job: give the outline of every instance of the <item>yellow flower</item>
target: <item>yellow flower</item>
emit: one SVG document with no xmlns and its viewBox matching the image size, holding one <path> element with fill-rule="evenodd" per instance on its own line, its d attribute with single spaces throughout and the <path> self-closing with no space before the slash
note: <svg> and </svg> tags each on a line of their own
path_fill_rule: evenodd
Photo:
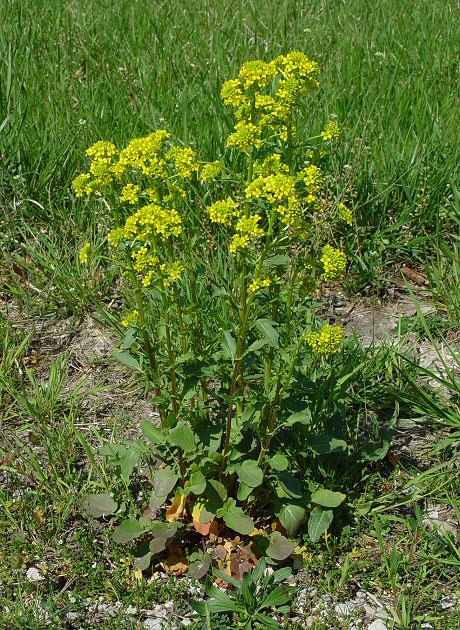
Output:
<svg viewBox="0 0 460 630">
<path fill-rule="evenodd" d="M 127 218 L 123 231 L 124 238 L 129 239 L 137 239 L 143 241 L 148 241 L 156 237 L 160 237 L 166 239 L 172 236 L 179 236 L 182 232 L 182 220 L 178 212 L 174 209 L 165 209 L 156 204 L 152 203 L 145 206 L 140 209 L 134 214 Z"/>
<path fill-rule="evenodd" d="M 209 163 L 203 166 L 200 172 L 200 179 L 204 182 L 212 180 L 219 176 L 222 170 L 222 167 L 218 161 L 214 161 L 216 162 Z"/>
<path fill-rule="evenodd" d="M 89 195 L 92 191 L 91 180 L 91 175 L 88 173 L 84 173 L 79 175 L 74 179 L 72 183 L 72 187 L 77 197 L 81 197 L 85 194 Z"/>
<path fill-rule="evenodd" d="M 79 253 L 79 258 L 82 264 L 86 264 L 89 262 L 89 258 L 91 251 L 91 246 L 89 242 L 86 242 L 84 246 L 81 249 Z"/>
<path fill-rule="evenodd" d="M 227 140 L 227 146 L 230 148 L 234 147 L 235 148 L 242 152 L 248 151 L 252 148 L 258 148 L 261 144 L 260 134 L 261 132 L 260 128 L 251 123 L 245 122 L 238 122 L 235 126 L 235 132 L 230 135 Z"/>
<path fill-rule="evenodd" d="M 256 279 L 250 284 L 248 288 L 250 292 L 255 293 L 261 290 L 261 289 L 269 287 L 272 283 L 272 280 L 269 278 L 261 279 L 263 278 L 260 278 Z"/>
<path fill-rule="evenodd" d="M 121 193 L 120 198 L 120 202 L 126 202 L 133 205 L 139 200 L 139 196 L 140 186 L 129 183 L 123 187 Z"/>
<path fill-rule="evenodd" d="M 219 223 L 230 227 L 233 217 L 239 216 L 239 210 L 237 210 L 237 204 L 230 196 L 225 200 L 221 200 L 216 202 L 207 208 L 210 218 L 213 223 Z"/>
<path fill-rule="evenodd" d="M 138 314 L 139 314 L 137 309 L 135 309 L 124 318 L 121 323 L 124 327 L 128 328 L 136 324 L 138 320 Z"/>
<path fill-rule="evenodd" d="M 86 150 L 86 155 L 96 160 L 108 158 L 118 154 L 118 151 L 114 144 L 108 141 L 98 141 L 93 145 Z"/>
<path fill-rule="evenodd" d="M 345 274 L 347 260 L 346 255 L 341 251 L 329 245 L 327 245 L 322 248 L 322 255 L 321 260 L 324 267 L 324 272 L 322 276 L 325 280 L 332 281 L 337 280 Z"/>
<path fill-rule="evenodd" d="M 160 265 L 160 270 L 163 275 L 163 280 L 162 280 L 164 288 L 167 288 L 171 286 L 171 284 L 178 282 L 186 268 L 184 263 L 181 261 L 177 261 L 169 265 L 164 264 Z"/>
<path fill-rule="evenodd" d="M 225 105 L 237 106 L 241 105 L 245 98 L 242 91 L 241 86 L 239 79 L 235 79 L 233 80 L 229 80 L 224 83 L 221 90 L 221 96 L 222 100 Z"/>
<path fill-rule="evenodd" d="M 274 175 L 280 173 L 289 174 L 289 167 L 281 161 L 281 155 L 277 153 L 270 155 L 266 158 L 262 162 L 256 161 L 254 165 L 254 177 L 266 177 L 270 175 Z"/>
<path fill-rule="evenodd" d="M 256 238 L 260 237 L 265 235 L 265 231 L 259 225 L 259 221 L 263 218 L 258 214 L 254 215 L 240 218 L 236 226 L 236 231 L 241 234 L 245 234 L 251 237 Z"/>
<path fill-rule="evenodd" d="M 337 352 L 343 340 L 343 332 L 341 326 L 328 324 L 323 327 L 320 333 L 316 332 L 309 333 L 305 335 L 305 341 L 319 354 L 333 354 Z"/>
<path fill-rule="evenodd" d="M 351 210 L 344 204 L 340 202 L 338 206 L 339 215 L 350 227 L 353 223 L 353 214 Z"/>
<path fill-rule="evenodd" d="M 284 173 L 280 172 L 266 177 L 259 177 L 246 187 L 245 191 L 247 199 L 254 198 L 265 197 L 272 203 L 287 200 L 293 201 L 296 199 L 295 192 L 295 182 L 292 177 Z"/>
<path fill-rule="evenodd" d="M 340 135 L 340 128 L 338 124 L 335 120 L 331 119 L 328 123 L 324 131 L 321 132 L 322 138 L 326 141 L 338 139 Z"/>
<path fill-rule="evenodd" d="M 190 179 L 193 173 L 198 169 L 199 165 L 196 159 L 196 153 L 191 147 L 174 147 L 168 151 L 166 155 L 167 159 L 173 161 L 177 172 L 183 179 Z"/>
<path fill-rule="evenodd" d="M 120 178 L 124 172 L 130 168 L 139 170 L 145 175 L 152 177 L 163 179 L 167 178 L 166 165 L 162 152 L 165 144 L 170 138 L 170 134 L 165 130 L 160 129 L 146 137 L 132 139 L 124 149 L 120 153 L 118 162 L 112 167 L 112 171 L 117 178 Z"/>
<path fill-rule="evenodd" d="M 248 89 L 254 86 L 258 87 L 262 87 L 268 84 L 274 76 L 276 72 L 276 68 L 272 62 L 268 63 L 260 60 L 255 60 L 244 63 L 239 72 L 239 77 L 241 80 L 245 89 Z"/>
<path fill-rule="evenodd" d="M 232 238 L 230 245 L 230 252 L 235 253 L 247 247 L 249 243 L 249 237 L 246 235 L 235 234 Z"/>
<path fill-rule="evenodd" d="M 108 239 L 109 245 L 113 247 L 117 247 L 123 239 L 124 237 L 124 229 L 120 227 L 109 232 L 108 237 Z"/>
<path fill-rule="evenodd" d="M 323 173 L 321 169 L 315 165 L 311 165 L 303 169 L 299 174 L 299 178 L 303 180 L 307 188 L 310 193 L 316 193 L 320 191 L 324 183 L 324 178 Z"/>
</svg>

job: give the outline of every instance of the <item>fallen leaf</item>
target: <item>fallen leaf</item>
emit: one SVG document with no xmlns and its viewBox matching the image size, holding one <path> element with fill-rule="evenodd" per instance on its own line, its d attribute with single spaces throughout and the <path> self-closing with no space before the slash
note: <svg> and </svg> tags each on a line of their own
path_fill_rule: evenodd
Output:
<svg viewBox="0 0 460 630">
<path fill-rule="evenodd" d="M 207 523 L 201 523 L 195 519 L 193 519 L 193 526 L 197 532 L 204 536 L 208 536 L 211 530 L 214 521 L 211 521 Z"/>
<path fill-rule="evenodd" d="M 185 504 L 186 498 L 178 491 L 175 496 L 174 500 L 172 504 L 166 513 L 166 520 L 169 522 L 180 519 L 183 514 L 185 510 Z"/>
<path fill-rule="evenodd" d="M 168 573 L 172 575 L 177 576 L 181 575 L 188 570 L 188 560 L 184 553 L 183 549 L 178 545 L 171 545 L 168 549 L 168 555 L 164 561 L 160 563 L 160 566 Z"/>
</svg>

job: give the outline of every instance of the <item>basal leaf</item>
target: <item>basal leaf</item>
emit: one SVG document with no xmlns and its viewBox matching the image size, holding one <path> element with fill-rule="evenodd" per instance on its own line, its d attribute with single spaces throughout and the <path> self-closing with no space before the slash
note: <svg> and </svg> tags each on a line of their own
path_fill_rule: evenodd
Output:
<svg viewBox="0 0 460 630">
<path fill-rule="evenodd" d="M 328 507 L 332 508 L 336 507 L 342 503 L 345 499 L 346 495 L 339 492 L 334 492 L 327 489 L 320 489 L 311 494 L 311 501 L 324 507 Z"/>
<path fill-rule="evenodd" d="M 84 499 L 82 503 L 83 509 L 90 515 L 96 518 L 112 515 L 116 512 L 118 505 L 109 494 L 89 494 Z"/>
<path fill-rule="evenodd" d="M 305 509 L 300 506 L 292 504 L 287 505 L 283 506 L 279 514 L 279 519 L 281 523 L 286 530 L 289 536 L 294 536 L 303 520 L 305 516 Z"/>
<path fill-rule="evenodd" d="M 243 510 L 238 506 L 233 507 L 223 515 L 223 519 L 227 526 L 231 529 L 243 535 L 248 535 L 252 533 L 254 529 L 254 522 L 248 515 L 244 514 Z"/>
<path fill-rule="evenodd" d="M 281 561 L 284 560 L 291 555 L 295 548 L 294 542 L 288 539 L 278 532 L 273 532 L 270 538 L 270 543 L 266 551 L 267 556 L 275 560 Z"/>
<path fill-rule="evenodd" d="M 332 522 L 333 518 L 333 514 L 332 510 L 325 510 L 321 507 L 315 507 L 310 514 L 308 525 L 308 530 L 309 536 L 312 542 L 317 542 L 327 530 Z"/>
<path fill-rule="evenodd" d="M 139 536 L 144 533 L 145 527 L 138 520 L 127 519 L 120 524 L 114 531 L 112 537 L 113 541 L 117 543 L 125 543 Z"/>
<path fill-rule="evenodd" d="M 308 443 L 310 447 L 315 453 L 320 454 L 324 454 L 342 452 L 346 451 L 347 447 L 347 443 L 343 440 L 335 438 L 329 435 L 311 435 L 308 439 Z"/>
<path fill-rule="evenodd" d="M 263 481 L 263 473 L 262 469 L 258 466 L 257 461 L 253 460 L 245 460 L 242 464 L 236 471 L 238 477 L 240 481 L 251 488 L 255 488 L 261 485 Z"/>
</svg>

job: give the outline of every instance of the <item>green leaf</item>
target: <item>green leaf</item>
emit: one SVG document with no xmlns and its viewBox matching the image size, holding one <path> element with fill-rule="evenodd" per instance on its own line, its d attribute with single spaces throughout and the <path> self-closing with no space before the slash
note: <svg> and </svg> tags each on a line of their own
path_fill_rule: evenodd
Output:
<svg viewBox="0 0 460 630">
<path fill-rule="evenodd" d="M 270 346 L 275 349 L 279 349 L 279 334 L 273 326 L 271 321 L 266 319 L 260 319 L 256 320 L 255 324 L 258 330 L 262 333 L 263 337 L 267 339 Z"/>
<path fill-rule="evenodd" d="M 266 257 L 263 263 L 262 267 L 263 269 L 286 265 L 290 260 L 289 256 L 280 254 L 270 256 Z"/>
<path fill-rule="evenodd" d="M 269 344 L 269 340 L 267 338 L 263 338 L 255 341 L 248 347 L 245 354 L 252 352 L 254 352 Z"/>
<path fill-rule="evenodd" d="M 202 472 L 200 471 L 195 471 L 191 476 L 189 481 L 189 485 L 187 489 L 196 496 L 201 495 L 205 491 L 207 482 Z"/>
<path fill-rule="evenodd" d="M 377 444 L 369 443 L 360 449 L 357 454 L 357 461 L 361 462 L 368 461 L 379 461 L 385 457 L 390 447 L 393 436 L 393 430 L 388 430 L 383 432 L 381 443 Z"/>
<path fill-rule="evenodd" d="M 154 521 L 151 526 L 153 535 L 154 536 L 150 542 L 149 547 L 150 551 L 155 554 L 160 553 L 170 544 L 169 540 L 177 534 L 178 527 L 176 523 L 171 524 L 160 522 L 162 521 Z"/>
<path fill-rule="evenodd" d="M 139 536 L 144 533 L 145 529 L 143 524 L 136 520 L 129 519 L 122 522 L 114 531 L 112 537 L 113 541 L 117 543 L 125 543 Z"/>
<path fill-rule="evenodd" d="M 234 361 L 236 359 L 237 351 L 237 344 L 230 331 L 224 329 L 223 334 L 224 340 L 223 338 L 222 347 L 225 357 L 230 359 Z"/>
<path fill-rule="evenodd" d="M 333 508 L 338 506 L 346 499 L 346 495 L 339 492 L 335 492 L 325 489 L 320 489 L 311 494 L 311 501 L 322 506 L 327 507 Z"/>
<path fill-rule="evenodd" d="M 154 444 L 159 445 L 165 443 L 165 436 L 161 428 L 155 426 L 151 421 L 147 420 L 140 421 L 140 426 L 141 430 L 146 437 Z"/>
<path fill-rule="evenodd" d="M 121 476 L 123 480 L 128 481 L 135 467 L 138 463 L 142 453 L 140 450 L 133 448 L 129 448 L 126 452 L 120 459 L 120 468 Z"/>
<path fill-rule="evenodd" d="M 156 495 L 154 490 L 152 490 L 149 501 L 149 507 L 152 512 L 155 513 L 162 507 L 165 502 L 167 498 L 167 496 L 160 496 L 160 497 Z"/>
<path fill-rule="evenodd" d="M 142 371 L 141 366 L 137 359 L 136 359 L 131 355 L 127 353 L 119 351 L 114 351 L 113 355 L 116 360 L 127 367 L 138 371 Z"/>
<path fill-rule="evenodd" d="M 284 560 L 291 555 L 294 550 L 295 546 L 294 542 L 281 535 L 279 532 L 273 532 L 270 538 L 270 543 L 266 551 L 267 556 L 275 560 L 281 561 Z"/>
<path fill-rule="evenodd" d="M 278 474 L 278 479 L 279 485 L 283 491 L 284 495 L 290 498 L 299 499 L 303 497 L 304 493 L 303 487 L 301 481 L 297 478 L 291 473 L 287 471 L 283 471 Z"/>
<path fill-rule="evenodd" d="M 283 426 L 291 426 L 298 423 L 305 425 L 310 425 L 312 418 L 310 409 L 306 409 L 299 412 L 292 414 L 283 424 Z"/>
<path fill-rule="evenodd" d="M 282 507 L 279 515 L 279 519 L 281 523 L 286 530 L 289 536 L 294 536 L 303 520 L 305 516 L 305 509 L 299 505 L 290 504 Z"/>
<path fill-rule="evenodd" d="M 237 495 L 238 500 L 241 501 L 245 501 L 252 492 L 253 488 L 241 482 L 240 482 L 238 486 Z"/>
<path fill-rule="evenodd" d="M 229 528 L 243 535 L 249 535 L 254 529 L 254 522 L 249 516 L 245 514 L 241 508 L 236 506 L 232 506 L 223 516 L 223 520 Z"/>
<path fill-rule="evenodd" d="M 308 443 L 310 447 L 315 453 L 320 454 L 324 454 L 342 452 L 346 451 L 347 447 L 347 443 L 343 440 L 341 440 L 329 435 L 319 435 L 315 436 L 311 435 L 308 439 Z"/>
<path fill-rule="evenodd" d="M 123 340 L 122 349 L 125 350 L 129 349 L 134 343 L 136 341 L 137 337 L 137 332 L 135 328 L 129 327 L 127 331 L 125 336 Z"/>
<path fill-rule="evenodd" d="M 268 459 L 268 462 L 271 469 L 281 472 L 286 470 L 289 466 L 289 462 L 286 456 L 280 453 L 278 453 Z"/>
<path fill-rule="evenodd" d="M 196 448 L 193 433 L 188 425 L 184 422 L 178 422 L 175 428 L 171 429 L 169 432 L 169 439 L 172 444 L 180 448 L 186 452 L 194 451 Z"/>
<path fill-rule="evenodd" d="M 236 470 L 239 481 L 252 488 L 255 488 L 261 485 L 263 481 L 263 472 L 255 460 L 247 460 Z"/>
<path fill-rule="evenodd" d="M 332 510 L 325 510 L 321 507 L 315 507 L 310 514 L 308 525 L 308 533 L 312 542 L 317 542 L 320 538 L 327 530 L 332 522 L 333 518 L 333 514 Z"/>
<path fill-rule="evenodd" d="M 212 479 L 208 481 L 208 498 L 212 500 L 212 499 L 219 500 L 223 502 L 227 500 L 227 491 L 224 485 L 218 481 Z"/>
<path fill-rule="evenodd" d="M 149 568 L 152 556 L 153 555 L 151 551 L 148 551 L 145 555 L 136 557 L 134 560 L 133 565 L 134 569 L 138 569 L 142 571 L 146 570 Z"/>
<path fill-rule="evenodd" d="M 190 563 L 188 573 L 191 578 L 198 580 L 205 576 L 211 567 L 212 564 L 211 557 L 207 552 L 199 558 Z M 191 558 L 188 559 L 191 560 Z"/>
<path fill-rule="evenodd" d="M 175 473 L 173 469 L 169 467 L 164 468 L 155 470 L 153 479 L 153 483 L 155 494 L 159 497 L 163 497 L 168 496 L 175 486 L 179 478 L 179 476 Z"/>
<path fill-rule="evenodd" d="M 118 505 L 109 494 L 89 494 L 84 499 L 82 503 L 82 508 L 90 515 L 96 518 L 112 515 L 116 512 Z"/>
</svg>

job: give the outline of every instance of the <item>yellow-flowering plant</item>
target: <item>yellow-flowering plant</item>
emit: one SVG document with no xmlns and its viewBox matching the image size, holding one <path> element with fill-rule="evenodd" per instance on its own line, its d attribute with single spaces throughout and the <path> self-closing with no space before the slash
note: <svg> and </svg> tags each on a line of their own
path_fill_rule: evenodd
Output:
<svg viewBox="0 0 460 630">
<path fill-rule="evenodd" d="M 343 502 L 345 494 L 320 487 L 308 473 L 317 456 L 347 451 L 343 436 L 316 428 L 301 381 L 314 353 L 322 357 L 338 352 L 343 337 L 340 326 L 328 324 L 316 330 L 312 311 L 323 283 L 339 281 L 346 271 L 347 258 L 337 245 L 337 234 L 352 222 L 352 213 L 326 190 L 326 175 L 314 156 L 322 156 L 339 132 L 336 120 L 329 121 L 320 135 L 307 141 L 296 136 L 296 120 L 305 98 L 318 87 L 319 66 L 303 52 L 292 52 L 270 61 L 245 62 L 236 78 L 224 83 L 221 94 L 224 104 L 235 109 L 236 123 L 226 142 L 228 151 L 217 160 L 204 163 L 192 148 L 175 145 L 166 129 L 130 141 L 124 149 L 102 140 L 88 150 L 89 171 L 78 176 L 72 185 L 78 198 L 93 194 L 103 199 L 114 224 L 108 236 L 109 256 L 122 271 L 129 297 L 120 321 L 126 329 L 117 358 L 129 367 L 142 371 L 154 390 L 159 414 L 158 424 L 143 420 L 141 428 L 149 443 L 134 442 L 106 451 L 128 476 L 145 455 L 150 462 L 152 453 L 161 464 L 152 471 L 152 489 L 148 516 L 123 521 L 113 533 L 116 541 L 150 537 L 149 548 L 137 558 L 137 567 L 144 568 L 183 531 L 194 530 L 205 538 L 205 553 L 192 565 L 191 574 L 199 578 L 211 564 L 208 533 L 225 529 L 252 537 L 254 547 L 278 562 L 291 554 L 295 546 L 289 539 L 307 519 L 310 538 L 316 541 L 330 525 L 333 509 Z M 278 518 L 278 529 L 268 534 L 262 524 Z M 83 263 L 92 259 L 87 243 L 79 256 Z M 241 167 L 232 170 L 229 157 Z"/>
</svg>

